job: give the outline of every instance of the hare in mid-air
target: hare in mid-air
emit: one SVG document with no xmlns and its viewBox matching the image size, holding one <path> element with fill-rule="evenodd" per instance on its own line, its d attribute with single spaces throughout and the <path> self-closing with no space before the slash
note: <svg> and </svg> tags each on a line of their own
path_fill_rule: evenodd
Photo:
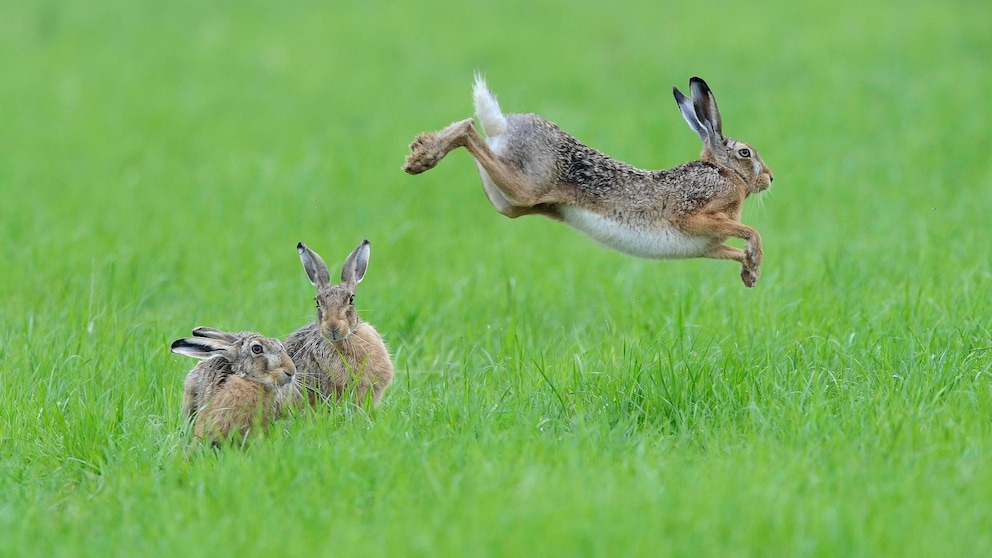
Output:
<svg viewBox="0 0 992 558">
<path fill-rule="evenodd" d="M 365 239 L 346 259 L 343 265 L 340 284 L 332 284 L 327 266 L 319 255 L 301 242 L 296 247 L 307 277 L 317 290 L 315 298 L 317 310 L 316 320 L 293 333 L 286 339 L 285 346 L 299 372 L 297 383 L 311 404 L 321 401 L 336 401 L 352 390 L 355 403 L 362 407 L 369 399 L 373 407 L 378 405 L 394 374 L 393 364 L 382 338 L 372 326 L 360 319 L 354 305 L 356 287 L 363 279 L 369 263 L 370 243 Z"/>
<path fill-rule="evenodd" d="M 276 398 L 277 390 L 290 384 L 297 369 L 280 341 L 252 332 L 230 333 L 207 327 L 198 327 L 193 330 L 193 337 L 175 340 L 171 345 L 171 352 L 201 359 L 185 379 L 182 411 L 184 416 L 193 421 L 193 433 L 197 440 L 209 440 L 216 445 L 237 435 L 241 441 L 255 428 L 265 430 L 278 413 Z"/>
<path fill-rule="evenodd" d="M 763 249 L 758 231 L 739 222 L 742 203 L 750 195 L 768 189 L 774 176 L 753 147 L 723 135 L 721 119 L 713 93 L 700 77 L 690 78 L 690 99 L 673 86 L 674 97 L 684 119 L 703 142 L 701 158 L 670 169 L 646 171 L 612 158 L 579 142 L 552 122 L 533 114 L 504 114 L 482 78 L 477 75 L 474 87 L 475 112 L 487 137 L 481 137 L 472 118 L 458 121 L 439 131 L 421 134 L 412 142 L 403 170 L 414 175 L 431 169 L 452 150 L 464 146 L 474 158 L 489 202 L 502 214 L 512 218 L 537 213 L 567 223 L 606 246 L 637 257 L 663 259 L 703 257 L 735 260 L 741 264 L 741 279 L 748 288 L 758 281 Z M 743 250 L 723 244 L 732 236 L 746 241 Z"/>
</svg>

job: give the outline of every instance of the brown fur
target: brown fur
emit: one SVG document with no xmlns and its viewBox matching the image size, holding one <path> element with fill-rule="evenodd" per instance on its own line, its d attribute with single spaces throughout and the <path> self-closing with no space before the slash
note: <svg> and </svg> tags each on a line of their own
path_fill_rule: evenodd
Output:
<svg viewBox="0 0 992 558">
<path fill-rule="evenodd" d="M 199 440 L 209 439 L 215 443 L 229 439 L 233 433 L 242 441 L 254 427 L 266 431 L 269 425 L 279 414 L 275 400 L 275 391 L 260 383 L 241 376 L 232 376 L 217 390 L 215 395 L 206 406 L 197 413 L 194 424 L 194 436 Z"/>
<path fill-rule="evenodd" d="M 293 333 L 285 342 L 288 352 L 300 371 L 297 385 L 303 388 L 311 404 L 315 404 L 321 399 L 339 401 L 350 387 L 354 389 L 354 399 L 361 407 L 368 398 L 370 388 L 372 406 L 377 406 L 394 375 L 393 366 L 388 352 L 379 335 L 372 326 L 361 321 L 348 337 L 339 341 L 332 342 L 321 335 L 319 326 L 313 322 Z"/>
</svg>

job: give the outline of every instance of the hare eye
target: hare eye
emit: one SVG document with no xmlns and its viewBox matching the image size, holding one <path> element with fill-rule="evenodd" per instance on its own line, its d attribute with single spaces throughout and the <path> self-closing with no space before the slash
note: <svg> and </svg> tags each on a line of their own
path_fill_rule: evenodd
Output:
<svg viewBox="0 0 992 558">
<path fill-rule="evenodd" d="M 749 149 L 743 148 L 739 150 L 738 149 L 738 153 L 742 158 L 747 158 L 751 156 L 751 152 Z"/>
<path fill-rule="evenodd" d="M 354 295 L 350 295 L 349 298 L 349 304 L 353 304 L 354 302 Z"/>
<path fill-rule="evenodd" d="M 256 343 L 251 345 L 251 351 L 256 355 L 262 354 L 263 350 L 263 348 L 260 344 Z"/>
</svg>

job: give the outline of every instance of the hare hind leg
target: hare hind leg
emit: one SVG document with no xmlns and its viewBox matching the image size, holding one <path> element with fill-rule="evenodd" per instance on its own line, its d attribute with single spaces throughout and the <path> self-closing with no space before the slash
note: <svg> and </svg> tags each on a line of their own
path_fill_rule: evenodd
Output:
<svg viewBox="0 0 992 558">
<path fill-rule="evenodd" d="M 546 214 L 553 217 L 557 214 L 547 205 L 553 201 L 541 199 L 536 193 L 539 189 L 520 169 L 504 160 L 492 150 L 477 130 L 473 119 L 466 119 L 452 124 L 442 130 L 419 135 L 410 146 L 411 152 L 407 157 L 403 170 L 410 174 L 418 174 L 435 167 L 445 155 L 459 147 L 465 147 L 473 157 L 477 165 L 486 195 L 490 202 L 501 214 L 513 218 L 529 214 Z"/>
<path fill-rule="evenodd" d="M 474 129 L 473 119 L 466 119 L 452 124 L 440 131 L 423 133 L 416 137 L 410 146 L 411 153 L 407 156 L 403 170 L 409 174 L 420 174 L 434 167 L 451 151 L 458 147 L 466 146 L 467 129 Z"/>
</svg>

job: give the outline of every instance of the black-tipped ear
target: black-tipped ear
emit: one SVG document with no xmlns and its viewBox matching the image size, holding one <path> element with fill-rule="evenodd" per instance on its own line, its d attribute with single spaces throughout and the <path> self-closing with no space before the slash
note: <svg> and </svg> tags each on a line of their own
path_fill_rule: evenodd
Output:
<svg viewBox="0 0 992 558">
<path fill-rule="evenodd" d="M 367 270 L 370 257 L 370 242 L 366 239 L 348 256 L 343 264 L 341 278 L 342 282 L 353 287 L 362 281 Z"/>
<path fill-rule="evenodd" d="M 306 273 L 312 285 L 319 289 L 330 285 L 330 276 L 326 265 L 322 259 L 318 254 L 307 247 L 303 242 L 299 242 L 297 246 L 298 253 Z"/>
<path fill-rule="evenodd" d="M 703 143 L 707 143 L 710 133 L 701 121 L 697 113 L 692 100 L 685 96 L 677 87 L 673 87 L 673 94 L 683 117 L 691 129 L 697 133 Z"/>
<path fill-rule="evenodd" d="M 197 337 L 210 338 L 225 341 L 231 343 L 235 342 L 238 339 L 236 335 L 213 328 L 202 326 L 198 326 L 192 330 L 192 334 Z"/>
<path fill-rule="evenodd" d="M 692 98 L 694 107 L 698 117 L 702 122 L 712 128 L 719 137 L 723 138 L 722 125 L 722 119 L 714 95 L 704 80 L 695 76 L 690 79 L 690 94 Z"/>
<path fill-rule="evenodd" d="M 171 352 L 199 359 L 204 359 L 211 358 L 215 356 L 221 356 L 230 360 L 231 356 L 231 344 L 219 340 L 203 337 L 194 337 L 192 338 L 178 339 L 171 344 L 170 348 Z"/>
</svg>

